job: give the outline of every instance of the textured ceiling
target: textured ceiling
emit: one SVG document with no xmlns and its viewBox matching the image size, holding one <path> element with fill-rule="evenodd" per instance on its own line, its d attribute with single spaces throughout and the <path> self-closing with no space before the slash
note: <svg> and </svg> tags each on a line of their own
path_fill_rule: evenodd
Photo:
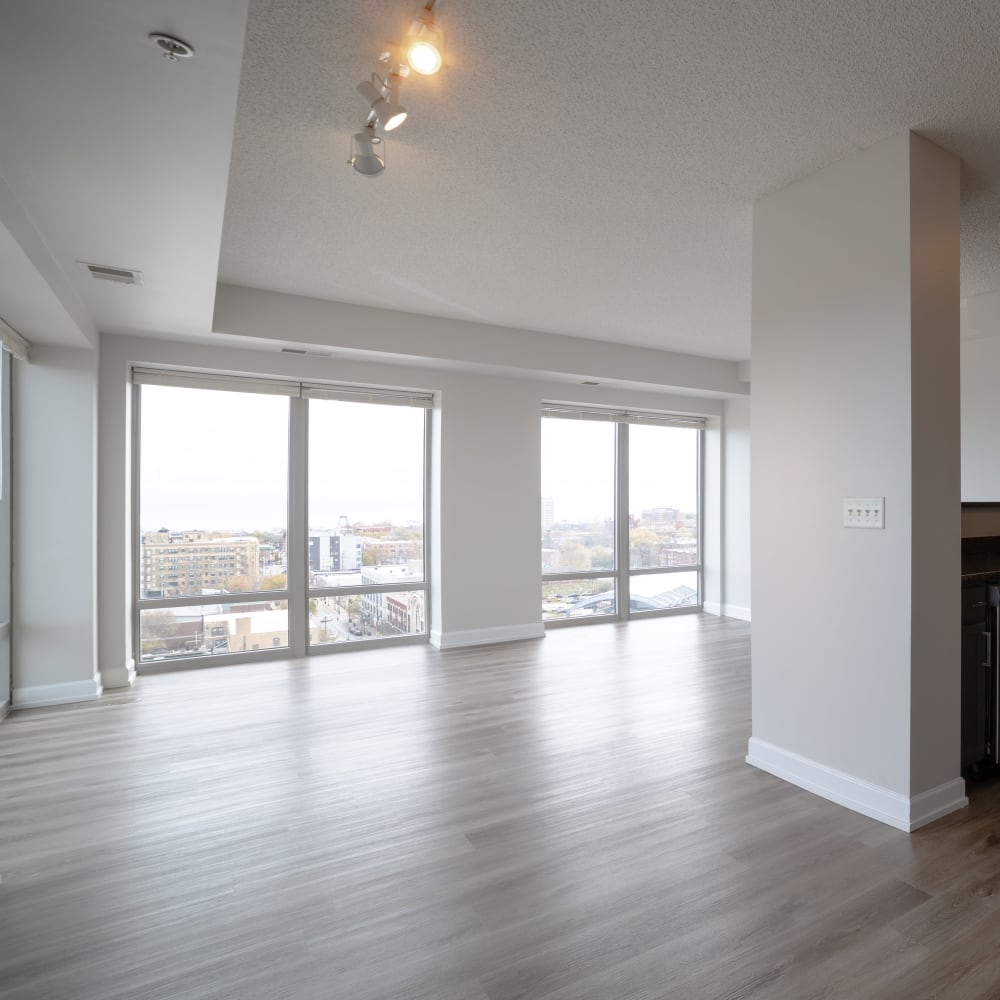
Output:
<svg viewBox="0 0 1000 1000">
<path fill-rule="evenodd" d="M 220 264 L 221 281 L 356 303 L 736 359 L 750 357 L 751 209 L 754 199 L 889 135 L 912 128 L 963 157 L 963 295 L 1000 289 L 1000 137 L 998 133 L 1000 4 L 933 0 L 732 0 L 591 2 L 439 0 L 438 19 L 447 32 L 449 67 L 436 78 L 409 77 L 402 95 L 412 117 L 388 142 L 386 172 L 366 180 L 346 166 L 350 134 L 361 126 L 366 108 L 353 87 L 373 70 L 382 41 L 400 37 L 416 5 L 407 0 L 251 0 Z"/>
</svg>

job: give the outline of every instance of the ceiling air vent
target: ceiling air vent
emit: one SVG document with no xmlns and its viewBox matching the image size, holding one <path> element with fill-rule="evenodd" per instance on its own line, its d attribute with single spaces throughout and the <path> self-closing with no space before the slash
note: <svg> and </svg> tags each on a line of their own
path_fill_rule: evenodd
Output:
<svg viewBox="0 0 1000 1000">
<path fill-rule="evenodd" d="M 303 356 L 328 358 L 332 357 L 332 353 L 305 349 L 284 347 L 280 349 L 281 353 Z"/>
<path fill-rule="evenodd" d="M 142 272 L 137 269 L 115 267 L 79 261 L 82 267 L 95 279 L 103 280 L 132 285 L 142 284 Z"/>
</svg>

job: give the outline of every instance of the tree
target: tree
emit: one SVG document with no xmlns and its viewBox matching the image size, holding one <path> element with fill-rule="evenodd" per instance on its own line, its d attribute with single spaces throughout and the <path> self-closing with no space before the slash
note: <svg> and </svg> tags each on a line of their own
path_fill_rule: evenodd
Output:
<svg viewBox="0 0 1000 1000">
<path fill-rule="evenodd" d="M 260 585 L 260 589 L 265 591 L 282 590 L 286 589 L 287 585 L 287 575 L 283 573 L 281 574 L 275 574 L 264 577 Z"/>
<path fill-rule="evenodd" d="M 614 570 L 614 555 L 613 548 L 606 546 L 596 546 L 591 549 L 591 569 L 602 569 Z"/>
<path fill-rule="evenodd" d="M 660 538 L 653 530 L 639 528 L 629 531 L 630 562 L 633 568 L 650 568 L 658 565 L 657 556 L 662 543 Z"/>
<path fill-rule="evenodd" d="M 574 541 L 567 541 L 560 548 L 560 570 L 570 572 L 574 571 L 579 572 L 591 570 L 591 554 L 581 543 Z"/>
</svg>

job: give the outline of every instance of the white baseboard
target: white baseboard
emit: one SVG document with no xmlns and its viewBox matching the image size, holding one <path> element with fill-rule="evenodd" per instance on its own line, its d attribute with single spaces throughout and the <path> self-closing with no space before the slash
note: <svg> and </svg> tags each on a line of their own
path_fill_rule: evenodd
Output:
<svg viewBox="0 0 1000 1000">
<path fill-rule="evenodd" d="M 910 823 L 909 828 L 911 832 L 961 808 L 967 807 L 969 803 L 966 794 L 965 780 L 959 777 L 912 797 L 910 801 Z"/>
<path fill-rule="evenodd" d="M 519 625 L 447 632 L 431 629 L 429 638 L 432 645 L 440 649 L 447 649 L 541 638 L 545 635 L 543 623 L 538 622 Z"/>
<path fill-rule="evenodd" d="M 750 622 L 751 620 L 751 608 L 739 606 L 731 604 L 724 604 L 722 612 L 723 616 Z"/>
<path fill-rule="evenodd" d="M 0 702 L 0 720 L 4 719 L 10 713 L 11 709 L 11 703 L 9 699 Z"/>
<path fill-rule="evenodd" d="M 964 780 L 957 778 L 911 798 L 755 738 L 748 741 L 747 763 L 833 802 L 905 832 L 911 832 L 949 813 L 968 805 Z"/>
<path fill-rule="evenodd" d="M 132 685 L 136 678 L 136 670 L 134 658 L 130 658 L 122 667 L 101 669 L 101 681 L 105 689 L 124 688 Z"/>
<path fill-rule="evenodd" d="M 705 601 L 703 605 L 703 610 L 707 613 L 719 616 L 727 617 L 747 621 L 751 621 L 751 608 L 728 604 L 721 604 L 717 602 L 709 602 Z"/>
<path fill-rule="evenodd" d="M 91 680 L 18 688 L 14 688 L 12 700 L 14 709 L 26 709 L 97 700 L 103 691 L 100 676 L 96 674 Z"/>
</svg>

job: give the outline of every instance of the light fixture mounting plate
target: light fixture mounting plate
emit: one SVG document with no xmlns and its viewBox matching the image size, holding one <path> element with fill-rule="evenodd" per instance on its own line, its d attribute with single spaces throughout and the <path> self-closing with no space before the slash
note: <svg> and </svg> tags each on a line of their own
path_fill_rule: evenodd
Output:
<svg viewBox="0 0 1000 1000">
<path fill-rule="evenodd" d="M 150 40 L 159 48 L 166 59 L 174 62 L 184 59 L 193 57 L 195 50 L 191 45 L 176 37 L 164 33 L 154 32 L 149 35 Z"/>
</svg>

